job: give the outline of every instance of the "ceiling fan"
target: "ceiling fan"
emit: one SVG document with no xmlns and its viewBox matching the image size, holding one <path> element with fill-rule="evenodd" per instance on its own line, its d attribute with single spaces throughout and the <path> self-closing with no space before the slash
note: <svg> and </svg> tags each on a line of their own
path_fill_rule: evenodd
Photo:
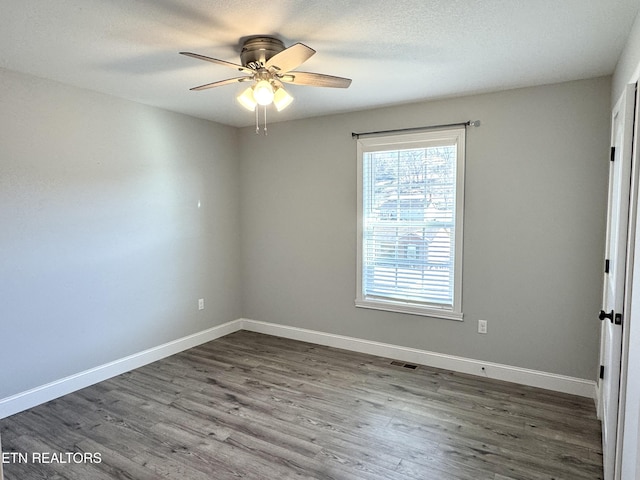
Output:
<svg viewBox="0 0 640 480">
<path fill-rule="evenodd" d="M 246 75 L 205 84 L 191 88 L 190 90 L 199 91 L 235 83 L 251 82 L 253 84 L 237 97 L 238 101 L 246 108 L 257 113 L 257 106 L 265 106 L 273 104 L 279 112 L 287 107 L 294 99 L 284 89 L 283 83 L 310 86 L 340 88 L 349 88 L 352 79 L 323 74 L 297 71 L 294 70 L 316 53 L 315 50 L 301 43 L 297 43 L 286 48 L 281 40 L 271 36 L 254 36 L 244 41 L 240 55 L 241 64 L 229 62 L 190 52 L 180 52 L 180 54 L 213 63 L 233 68 Z"/>
</svg>

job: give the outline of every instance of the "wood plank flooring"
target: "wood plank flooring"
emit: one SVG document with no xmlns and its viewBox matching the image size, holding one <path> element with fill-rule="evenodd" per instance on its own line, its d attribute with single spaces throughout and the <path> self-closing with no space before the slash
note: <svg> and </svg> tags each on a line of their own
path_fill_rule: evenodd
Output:
<svg viewBox="0 0 640 480">
<path fill-rule="evenodd" d="M 592 400 L 421 366 L 414 370 L 390 364 L 392 360 L 264 335 L 240 331 L 50 402 L 0 421 L 3 452 L 27 455 L 27 462 L 12 461 L 4 465 L 5 480 L 47 479 L 224 480 L 228 479 L 443 480 L 574 480 L 602 478 L 601 432 Z M 101 462 L 44 463 L 31 460 L 34 452 L 86 452 L 94 461 L 99 453 Z"/>
</svg>

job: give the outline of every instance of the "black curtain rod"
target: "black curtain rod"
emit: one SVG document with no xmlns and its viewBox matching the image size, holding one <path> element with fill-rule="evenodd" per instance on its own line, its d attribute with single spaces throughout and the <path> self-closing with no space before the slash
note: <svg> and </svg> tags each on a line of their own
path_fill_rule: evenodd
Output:
<svg viewBox="0 0 640 480">
<path fill-rule="evenodd" d="M 418 127 L 414 127 L 399 129 L 385 130 L 381 131 L 363 132 L 360 133 L 352 132 L 352 137 L 357 139 L 363 136 L 397 133 L 402 133 L 414 131 L 421 131 L 433 129 L 438 129 L 451 127 L 464 126 L 472 126 L 476 127 L 480 125 L 480 120 L 470 121 L 458 123 L 446 124 L 435 125 Z"/>
</svg>

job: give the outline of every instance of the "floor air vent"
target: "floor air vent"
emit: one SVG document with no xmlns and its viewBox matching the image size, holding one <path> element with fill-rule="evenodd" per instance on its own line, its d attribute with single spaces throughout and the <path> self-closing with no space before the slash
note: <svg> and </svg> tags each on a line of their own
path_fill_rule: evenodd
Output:
<svg viewBox="0 0 640 480">
<path fill-rule="evenodd" d="M 413 364 L 406 363 L 398 361 L 393 361 L 392 360 L 391 365 L 404 367 L 405 368 L 414 370 L 417 369 L 417 365 Z"/>
</svg>

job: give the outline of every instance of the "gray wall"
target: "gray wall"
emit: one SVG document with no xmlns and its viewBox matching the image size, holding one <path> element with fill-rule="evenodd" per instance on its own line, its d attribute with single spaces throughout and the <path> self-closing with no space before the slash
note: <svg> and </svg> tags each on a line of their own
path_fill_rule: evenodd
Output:
<svg viewBox="0 0 640 480">
<path fill-rule="evenodd" d="M 599 347 L 599 327 L 606 210 L 611 82 L 603 78 L 290 122 L 271 124 L 267 138 L 256 135 L 252 127 L 240 130 L 243 317 L 595 380 Z M 350 132 L 455 122 L 480 119 L 482 126 L 468 131 L 464 257 L 463 309 L 466 321 L 460 322 L 355 308 L 356 226 L 356 144 Z M 477 335 L 477 319 L 488 319 L 489 334 Z"/>
<path fill-rule="evenodd" d="M 239 184 L 238 151 L 236 129 L 27 76 L 0 70 L 0 365 L 0 398 L 88 369 L 240 317 Z M 197 310 L 197 299 L 206 298 L 205 311 Z"/>
<path fill-rule="evenodd" d="M 0 399 L 234 319 L 244 317 L 591 379 L 596 375 L 602 259 L 605 220 L 610 79 L 605 78 L 269 125 L 269 137 L 256 136 L 252 128 L 239 130 L 0 69 L 0 362 Z M 354 308 L 356 217 L 355 145 L 350 132 L 459 121 L 480 118 L 482 127 L 468 131 L 465 243 L 464 323 Z M 477 318 L 489 320 L 489 335 L 475 334 Z M 197 311 L 197 298 L 206 298 L 206 310 Z"/>
</svg>

